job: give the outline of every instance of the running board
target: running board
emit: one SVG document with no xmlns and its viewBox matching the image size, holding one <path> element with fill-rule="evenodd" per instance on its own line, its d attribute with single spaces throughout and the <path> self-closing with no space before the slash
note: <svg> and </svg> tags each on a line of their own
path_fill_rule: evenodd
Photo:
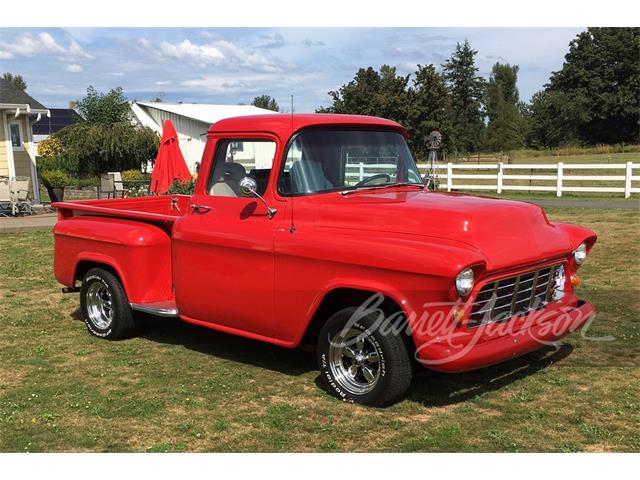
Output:
<svg viewBox="0 0 640 480">
<path fill-rule="evenodd" d="M 130 303 L 130 307 L 134 310 L 153 315 L 157 316 L 166 317 L 177 317 L 179 313 L 174 301 L 162 301 L 158 302 L 143 304 Z"/>
</svg>

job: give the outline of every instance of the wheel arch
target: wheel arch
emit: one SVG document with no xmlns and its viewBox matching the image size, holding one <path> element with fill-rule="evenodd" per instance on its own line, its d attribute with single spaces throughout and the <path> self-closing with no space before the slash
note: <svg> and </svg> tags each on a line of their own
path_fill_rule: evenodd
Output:
<svg viewBox="0 0 640 480">
<path fill-rule="evenodd" d="M 102 268 L 110 272 L 119 280 L 122 285 L 126 295 L 128 296 L 128 290 L 125 278 L 120 268 L 114 260 L 109 257 L 84 257 L 80 256 L 75 267 L 73 276 L 74 284 L 82 281 L 87 272 L 93 268 Z"/>
<path fill-rule="evenodd" d="M 402 317 L 403 327 L 401 330 L 403 338 L 410 352 L 414 352 L 416 348 L 411 329 L 407 317 L 407 313 L 395 296 L 386 292 L 366 288 L 341 286 L 335 287 L 325 293 L 312 315 L 302 336 L 300 344 L 306 347 L 315 347 L 318 336 L 323 326 L 331 315 L 344 308 L 360 305 L 373 295 L 380 293 L 384 298 L 378 307 L 388 316 L 398 312 L 402 312 Z"/>
</svg>

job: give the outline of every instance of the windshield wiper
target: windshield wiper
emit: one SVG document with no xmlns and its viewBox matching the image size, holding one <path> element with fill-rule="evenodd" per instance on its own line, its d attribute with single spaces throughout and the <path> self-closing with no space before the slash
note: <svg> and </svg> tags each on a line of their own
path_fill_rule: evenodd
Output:
<svg viewBox="0 0 640 480">
<path fill-rule="evenodd" d="M 414 186 L 418 187 L 422 190 L 424 190 L 425 186 L 424 184 L 405 182 L 401 182 L 399 183 L 392 183 L 380 185 L 356 187 L 352 189 L 346 190 L 341 191 L 340 194 L 344 196 L 352 194 L 352 193 L 364 190 L 376 190 L 388 188 L 392 187 L 405 186 Z"/>
</svg>

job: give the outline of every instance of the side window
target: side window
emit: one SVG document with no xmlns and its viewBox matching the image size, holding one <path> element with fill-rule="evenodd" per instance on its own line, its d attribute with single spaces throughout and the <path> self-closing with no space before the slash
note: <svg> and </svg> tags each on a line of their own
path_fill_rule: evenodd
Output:
<svg viewBox="0 0 640 480">
<path fill-rule="evenodd" d="M 250 176 L 256 180 L 259 194 L 264 196 L 274 160 L 276 145 L 274 141 L 258 139 L 229 139 L 220 142 L 216 150 L 213 169 L 209 179 L 207 191 L 213 196 L 240 197 L 244 196 L 240 193 L 239 184 L 243 177 Z"/>
</svg>

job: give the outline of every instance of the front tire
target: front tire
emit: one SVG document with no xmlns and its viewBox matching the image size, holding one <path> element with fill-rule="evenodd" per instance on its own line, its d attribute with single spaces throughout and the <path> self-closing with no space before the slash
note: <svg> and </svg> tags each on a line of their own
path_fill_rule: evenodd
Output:
<svg viewBox="0 0 640 480">
<path fill-rule="evenodd" d="M 136 325 L 123 288 L 121 283 L 117 277 L 107 270 L 100 268 L 93 268 L 87 272 L 83 280 L 80 295 L 81 309 L 83 318 L 89 332 L 98 337 L 113 340 L 129 338 L 136 333 Z"/>
<path fill-rule="evenodd" d="M 402 398 L 411 384 L 412 376 L 412 364 L 401 332 L 388 331 L 396 329 L 383 328 L 384 334 L 377 328 L 375 315 L 370 315 L 359 319 L 355 322 L 350 320 L 357 307 L 350 307 L 339 311 L 330 317 L 320 332 L 317 349 L 318 361 L 324 383 L 330 391 L 343 400 L 352 401 L 366 405 L 379 407 L 388 405 Z"/>
</svg>

